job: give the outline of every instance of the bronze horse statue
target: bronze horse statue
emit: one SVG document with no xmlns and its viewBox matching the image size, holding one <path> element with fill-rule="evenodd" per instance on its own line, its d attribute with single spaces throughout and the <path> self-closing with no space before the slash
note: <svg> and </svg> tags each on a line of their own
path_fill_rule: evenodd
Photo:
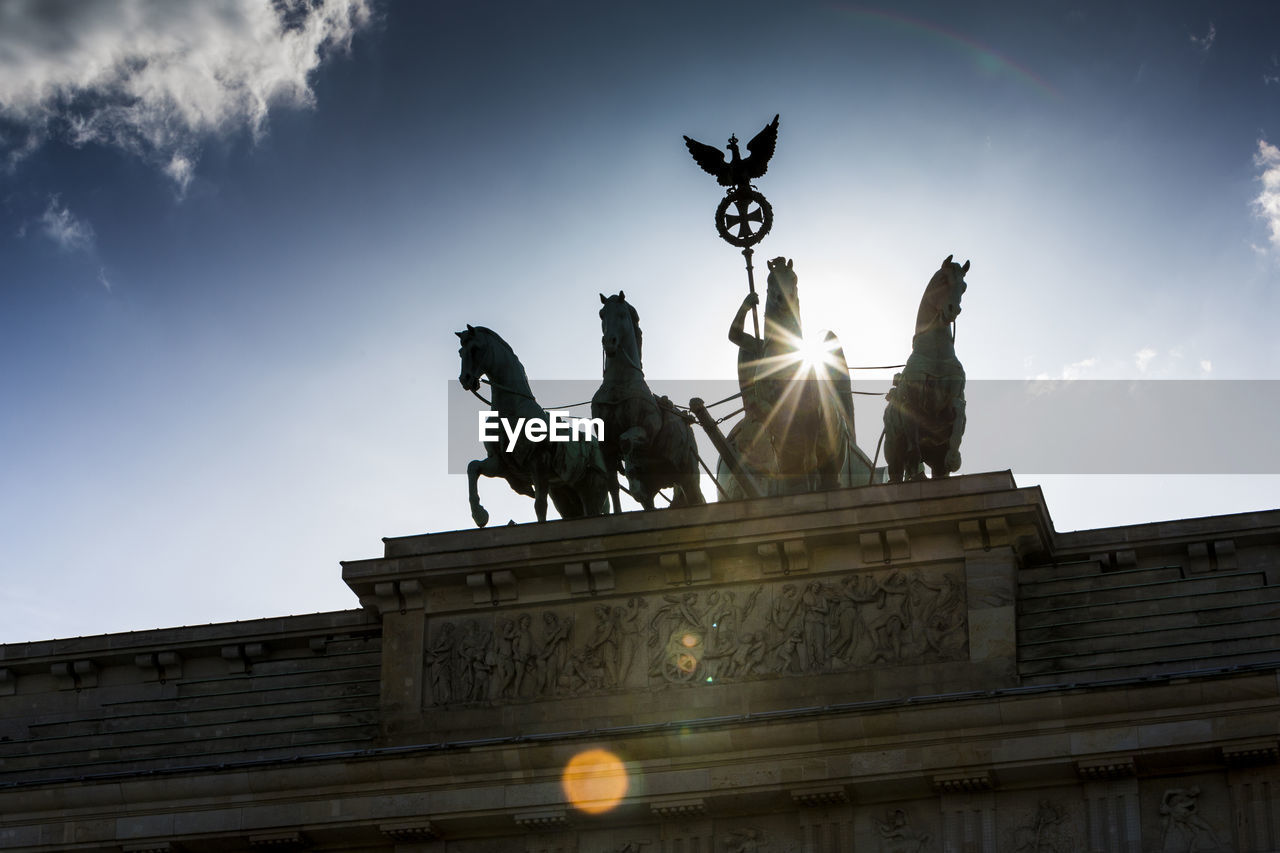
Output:
<svg viewBox="0 0 1280 853">
<path fill-rule="evenodd" d="M 761 493 L 770 494 L 829 489 L 865 481 L 870 474 L 868 460 L 856 449 L 852 390 L 843 350 L 834 333 L 824 332 L 820 363 L 808 364 L 802 356 L 803 337 L 799 311 L 798 280 L 791 261 L 780 257 L 769 261 L 765 308 L 765 331 L 763 340 L 745 331 L 745 315 L 759 302 L 754 291 L 745 298 L 730 327 L 728 339 L 738 347 L 738 375 L 745 415 L 727 439 L 751 475 L 763 481 L 757 485 Z"/>
<path fill-rule="evenodd" d="M 959 469 L 961 462 L 959 449 L 966 422 L 964 393 L 965 373 L 955 354 L 953 324 L 961 309 L 961 298 L 967 287 L 965 277 L 971 263 L 957 264 L 949 254 L 928 283 L 918 309 L 911 354 L 902 372 L 895 379 L 884 414 L 885 434 L 885 452 L 889 482 L 924 479 L 923 465 L 928 465 L 933 478 L 945 477 Z"/>
<path fill-rule="evenodd" d="M 654 497 L 658 490 L 667 486 L 675 486 L 672 506 L 701 505 L 705 503 L 699 484 L 697 448 L 690 423 L 665 397 L 659 398 L 647 387 L 642 368 L 642 335 L 636 310 L 626 301 L 624 291 L 609 297 L 600 294 L 604 360 L 603 383 L 592 398 L 591 417 L 603 419 L 605 437 L 602 446 L 606 468 L 610 472 L 609 487 L 614 512 L 621 512 L 619 489 L 615 472 L 622 472 L 628 481 L 628 492 L 647 510 L 654 509 Z"/>
<path fill-rule="evenodd" d="M 500 428 L 498 441 L 485 441 L 486 459 L 470 461 L 467 469 L 470 506 L 474 523 L 483 528 L 490 518 L 478 499 L 477 481 L 480 476 L 504 478 L 515 492 L 534 498 L 537 521 L 546 521 L 548 496 L 563 519 L 606 514 L 609 478 L 599 442 L 575 432 L 571 441 L 531 441 L 523 432 L 509 451 L 508 438 Z M 460 340 L 461 371 L 458 379 L 464 390 L 477 392 L 482 377 L 487 376 L 492 390 L 492 406 L 501 420 L 514 425 L 519 418 L 549 421 L 549 417 L 533 397 L 524 368 L 508 344 L 490 329 L 468 325 L 465 331 L 455 333 Z"/>
</svg>

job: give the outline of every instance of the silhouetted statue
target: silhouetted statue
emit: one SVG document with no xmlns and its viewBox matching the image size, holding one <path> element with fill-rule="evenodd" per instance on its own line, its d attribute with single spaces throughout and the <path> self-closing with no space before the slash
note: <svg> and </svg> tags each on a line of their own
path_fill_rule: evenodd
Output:
<svg viewBox="0 0 1280 853">
<path fill-rule="evenodd" d="M 751 473 L 768 477 L 756 485 L 762 494 L 791 493 L 866 483 L 871 471 L 855 445 L 852 391 L 843 351 L 835 334 L 824 332 L 823 363 L 809 366 L 801 357 L 800 344 L 803 339 L 799 312 L 798 281 L 791 260 L 777 258 L 768 262 L 764 338 L 757 338 L 745 329 L 745 317 L 759 297 L 752 292 L 745 298 L 730 327 L 728 339 L 738 347 L 738 378 L 746 415 L 730 434 L 729 441 Z"/>
<path fill-rule="evenodd" d="M 470 503 L 473 519 L 481 528 L 487 524 L 490 515 L 480 504 L 477 488 L 478 476 L 503 477 L 516 493 L 533 497 L 538 521 L 545 521 L 548 495 L 563 519 L 607 514 L 608 481 L 617 481 L 605 466 L 600 443 L 576 432 L 573 441 L 530 441 L 522 432 L 513 450 L 508 450 L 507 435 L 499 428 L 499 440 L 484 442 L 487 458 L 470 462 L 467 469 Z M 460 340 L 461 370 L 458 382 L 468 391 L 477 392 L 482 377 L 487 376 L 493 393 L 492 405 L 501 420 L 513 425 L 521 418 L 548 421 L 548 416 L 533 396 L 523 367 L 508 344 L 496 333 L 486 328 L 468 325 L 466 331 L 455 333 Z"/>
<path fill-rule="evenodd" d="M 750 154 L 746 159 L 741 157 L 736 135 L 730 136 L 727 147 L 731 157 L 728 161 L 719 149 L 684 136 L 685 143 L 695 161 L 702 169 L 715 177 L 720 185 L 728 188 L 716 211 L 716 228 L 722 239 L 739 248 L 748 248 L 759 242 L 770 230 L 772 223 L 772 208 L 762 194 L 753 189 L 751 181 L 764 175 L 776 146 L 779 116 L 775 115 L 774 120 L 746 144 Z M 728 212 L 732 205 L 734 213 Z"/>
<path fill-rule="evenodd" d="M 619 490 L 615 472 L 620 471 L 627 477 L 630 494 L 646 509 L 654 509 L 654 496 L 661 487 L 675 486 L 673 506 L 705 504 L 700 488 L 696 443 L 689 421 L 665 398 L 655 397 L 645 381 L 642 366 L 642 336 L 637 313 L 621 293 L 607 297 L 601 294 L 602 341 L 605 358 L 603 383 L 592 399 L 591 415 L 604 421 L 603 451 L 614 511 L 621 512 Z"/>
<path fill-rule="evenodd" d="M 969 260 L 962 265 L 953 262 L 950 254 L 928 283 L 918 310 L 912 352 L 902 373 L 895 377 L 884 415 L 885 451 L 889 482 L 924 479 L 923 465 L 928 465 L 933 478 L 946 477 L 961 465 L 960 445 L 966 422 L 964 393 L 965 373 L 955 354 L 953 324 L 961 309 L 961 296 L 966 291 L 965 275 L 970 267 Z"/>
<path fill-rule="evenodd" d="M 741 158 L 736 135 L 731 136 L 726 147 L 732 156 L 728 161 L 719 149 L 684 136 L 685 143 L 697 164 L 706 172 L 716 177 L 719 184 L 728 188 L 749 187 L 751 181 L 764 175 L 775 150 L 780 116 L 776 115 L 772 121 L 746 144 L 750 154 L 746 159 Z"/>
</svg>

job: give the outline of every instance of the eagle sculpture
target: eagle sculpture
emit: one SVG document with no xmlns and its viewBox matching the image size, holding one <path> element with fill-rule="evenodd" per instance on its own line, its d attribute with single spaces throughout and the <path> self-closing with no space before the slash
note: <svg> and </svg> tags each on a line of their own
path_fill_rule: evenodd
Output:
<svg viewBox="0 0 1280 853">
<path fill-rule="evenodd" d="M 741 159 L 737 136 L 730 136 L 727 147 L 732 156 L 727 163 L 725 156 L 719 149 L 684 136 L 685 143 L 697 164 L 706 172 L 716 177 L 719 184 L 726 187 L 748 187 L 751 181 L 764 175 L 776 146 L 779 116 L 775 115 L 774 119 L 746 144 L 750 155 Z"/>
</svg>

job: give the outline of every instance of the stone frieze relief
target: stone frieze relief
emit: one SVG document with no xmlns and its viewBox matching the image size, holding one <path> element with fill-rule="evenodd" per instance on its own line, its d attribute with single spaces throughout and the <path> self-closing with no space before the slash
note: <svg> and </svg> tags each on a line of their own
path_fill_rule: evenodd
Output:
<svg viewBox="0 0 1280 853">
<path fill-rule="evenodd" d="M 878 666 L 963 660 L 967 655 L 966 604 L 962 573 L 937 569 L 888 569 L 848 574 L 839 578 L 738 585 L 577 603 L 544 610 L 526 609 L 463 617 L 429 619 L 425 656 L 427 704 L 433 707 L 507 703 L 623 691 L 741 681 L 843 671 Z"/>
</svg>

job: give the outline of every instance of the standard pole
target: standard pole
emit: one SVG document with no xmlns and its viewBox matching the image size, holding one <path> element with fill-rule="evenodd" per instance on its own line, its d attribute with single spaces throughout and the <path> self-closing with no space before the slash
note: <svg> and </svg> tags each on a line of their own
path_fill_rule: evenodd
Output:
<svg viewBox="0 0 1280 853">
<path fill-rule="evenodd" d="M 746 263 L 746 267 L 748 276 L 749 292 L 755 294 L 752 257 L 753 257 L 753 250 L 751 247 L 743 248 L 743 253 Z M 757 311 L 757 307 L 754 304 L 751 309 L 752 314 L 754 335 L 758 339 L 760 339 L 760 331 Z"/>
</svg>

